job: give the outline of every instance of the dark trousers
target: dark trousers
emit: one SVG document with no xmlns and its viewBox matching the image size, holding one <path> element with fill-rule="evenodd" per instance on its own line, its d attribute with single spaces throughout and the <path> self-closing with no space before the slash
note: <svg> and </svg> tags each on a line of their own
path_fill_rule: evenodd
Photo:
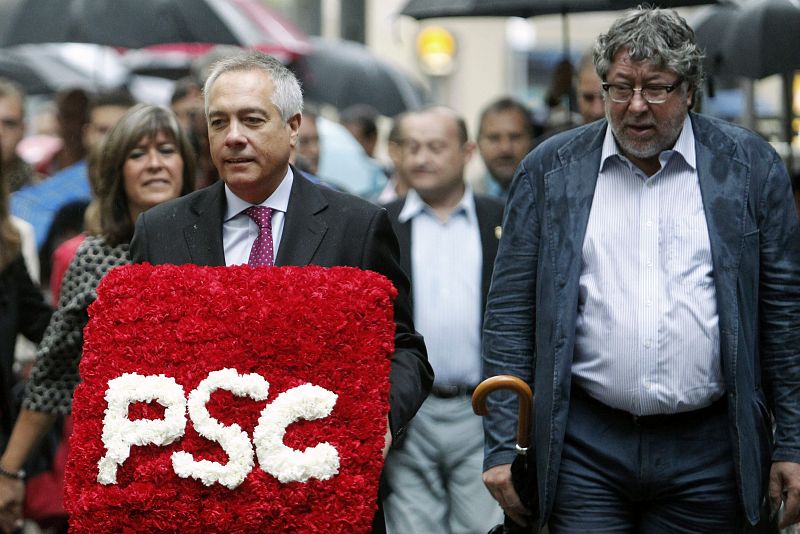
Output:
<svg viewBox="0 0 800 534">
<path fill-rule="evenodd" d="M 610 408 L 591 398 L 581 390 L 573 388 L 553 512 L 549 522 L 551 534 L 599 532 L 614 533 L 670 534 L 681 533 L 732 533 L 741 530 L 743 517 L 736 481 L 726 409 L 724 399 L 705 409 L 685 414 L 636 418 L 626 412 Z"/>
</svg>

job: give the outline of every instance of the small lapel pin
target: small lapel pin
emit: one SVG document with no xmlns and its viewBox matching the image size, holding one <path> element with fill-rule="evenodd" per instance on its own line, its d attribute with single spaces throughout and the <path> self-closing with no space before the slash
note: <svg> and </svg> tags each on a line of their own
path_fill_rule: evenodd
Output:
<svg viewBox="0 0 800 534">
<path fill-rule="evenodd" d="M 498 225 L 498 226 L 495 227 L 494 230 L 495 235 L 498 240 L 501 238 L 502 234 L 502 227 Z"/>
</svg>

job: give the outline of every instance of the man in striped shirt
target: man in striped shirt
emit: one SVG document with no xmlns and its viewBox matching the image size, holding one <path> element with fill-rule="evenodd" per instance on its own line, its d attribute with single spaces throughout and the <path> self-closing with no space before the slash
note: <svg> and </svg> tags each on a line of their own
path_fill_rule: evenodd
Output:
<svg viewBox="0 0 800 534">
<path fill-rule="evenodd" d="M 703 78 L 700 50 L 687 23 L 672 10 L 640 8 L 627 12 L 595 43 L 594 62 L 603 87 L 606 119 L 552 137 L 523 160 L 511 189 L 484 325 L 484 375 L 514 374 L 528 381 L 535 393 L 534 458 L 538 507 L 521 503 L 511 483 L 509 464 L 513 459 L 515 400 L 505 396 L 492 404 L 485 426 L 487 440 L 483 478 L 494 496 L 515 521 L 548 524 L 551 532 L 731 532 L 770 516 L 763 497 L 775 512 L 784 501 L 783 526 L 798 521 L 800 502 L 800 230 L 785 166 L 773 149 L 753 132 L 690 112 Z"/>
<path fill-rule="evenodd" d="M 387 533 L 427 533 L 486 532 L 501 519 L 502 513 L 481 482 L 483 435 L 480 418 L 473 413 L 470 402 L 471 393 L 480 379 L 481 323 L 497 246 L 503 206 L 498 200 L 474 194 L 464 178 L 464 169 L 474 150 L 463 118 L 450 108 L 435 106 L 408 113 L 402 120 L 399 171 L 407 177 L 411 188 L 406 196 L 386 205 L 400 247 L 401 263 L 411 282 L 413 315 L 416 327 L 423 336 L 435 377 L 431 392 L 409 425 L 406 436 L 387 457 L 384 472 L 389 491 L 384 501 Z"/>
</svg>

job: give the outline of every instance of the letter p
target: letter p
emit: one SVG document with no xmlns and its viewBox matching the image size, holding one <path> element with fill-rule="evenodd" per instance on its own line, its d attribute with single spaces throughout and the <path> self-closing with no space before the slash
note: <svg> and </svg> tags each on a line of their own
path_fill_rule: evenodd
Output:
<svg viewBox="0 0 800 534">
<path fill-rule="evenodd" d="M 131 445 L 153 445 L 162 446 L 170 444 L 183 436 L 186 424 L 186 401 L 183 388 L 173 378 L 162 375 L 152 376 L 144 376 L 133 373 L 127 373 L 109 381 L 105 396 L 107 406 L 103 423 L 102 440 L 107 453 L 98 461 L 98 482 L 105 485 L 116 484 L 117 467 L 122 465 L 129 456 Z M 145 419 L 131 421 L 128 416 L 129 406 L 135 402 L 157 402 L 165 408 L 164 419 L 158 420 Z"/>
</svg>

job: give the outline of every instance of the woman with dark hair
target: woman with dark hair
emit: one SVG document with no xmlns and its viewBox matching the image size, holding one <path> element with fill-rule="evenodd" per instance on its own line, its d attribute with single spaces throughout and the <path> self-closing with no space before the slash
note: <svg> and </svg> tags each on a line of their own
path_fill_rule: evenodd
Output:
<svg viewBox="0 0 800 534">
<path fill-rule="evenodd" d="M 0 529 L 10 531 L 19 517 L 23 491 L 21 467 L 34 446 L 52 425 L 58 415 L 68 414 L 71 410 L 72 395 L 79 380 L 78 367 L 82 351 L 83 329 L 88 321 L 87 308 L 96 299 L 96 288 L 104 276 L 113 268 L 130 263 L 129 245 L 138 215 L 153 206 L 193 191 L 195 172 L 195 158 L 190 143 L 173 113 L 165 107 L 141 104 L 130 109 L 110 132 L 104 143 L 98 164 L 98 180 L 96 194 L 99 201 L 98 227 L 80 246 L 64 277 L 58 307 L 50 322 L 37 352 L 37 359 L 27 387 L 22 409 L 13 430 L 6 450 L 0 458 Z"/>
</svg>

